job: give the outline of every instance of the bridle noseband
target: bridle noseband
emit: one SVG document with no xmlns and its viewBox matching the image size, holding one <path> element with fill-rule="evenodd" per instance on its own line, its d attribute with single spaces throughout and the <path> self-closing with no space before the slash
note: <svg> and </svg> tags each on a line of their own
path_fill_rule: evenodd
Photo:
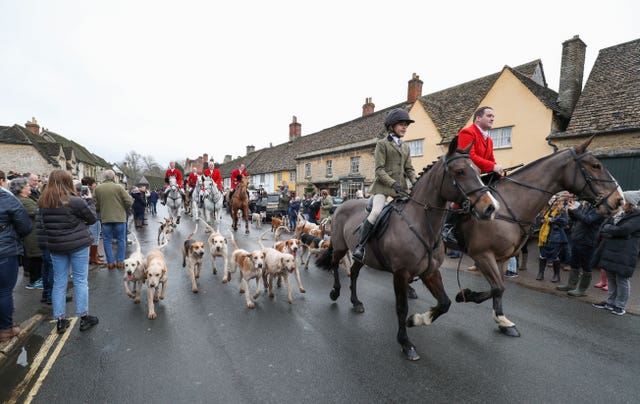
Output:
<svg viewBox="0 0 640 404">
<path fill-rule="evenodd" d="M 607 207 L 611 209 L 612 207 L 608 205 L 607 201 L 610 196 L 618 189 L 618 185 L 616 179 L 602 179 L 596 178 L 591 175 L 580 161 L 584 157 L 593 155 L 589 152 L 578 156 L 574 148 L 569 148 L 570 151 L 574 160 L 582 173 L 585 184 L 578 194 L 578 199 L 582 199 L 591 203 L 596 208 L 604 203 L 607 203 Z M 616 186 L 612 191 L 605 195 L 598 195 L 598 192 L 594 188 L 594 182 L 614 183 Z M 584 191 L 589 186 L 589 190 L 593 196 L 585 196 Z M 577 170 L 574 174 L 573 184 L 575 184 L 577 175 Z M 609 177 L 613 178 L 606 168 L 605 169 Z"/>
</svg>

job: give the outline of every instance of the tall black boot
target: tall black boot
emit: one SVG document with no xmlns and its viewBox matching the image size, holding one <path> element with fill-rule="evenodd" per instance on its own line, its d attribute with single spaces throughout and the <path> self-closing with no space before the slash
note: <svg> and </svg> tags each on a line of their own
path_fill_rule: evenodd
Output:
<svg viewBox="0 0 640 404">
<path fill-rule="evenodd" d="M 539 271 L 537 277 L 536 275 L 536 280 L 543 280 L 544 278 L 544 273 L 546 268 L 547 260 L 546 258 L 539 258 Z"/>
<path fill-rule="evenodd" d="M 553 264 L 553 276 L 551 282 L 554 283 L 560 282 L 560 261 L 554 261 Z"/>
<path fill-rule="evenodd" d="M 365 245 L 370 235 L 372 228 L 373 230 L 373 225 L 366 218 L 361 227 L 360 232 L 360 239 L 357 246 L 354 250 L 352 255 L 353 259 L 357 261 L 362 263 L 364 259 L 365 249 Z"/>
</svg>

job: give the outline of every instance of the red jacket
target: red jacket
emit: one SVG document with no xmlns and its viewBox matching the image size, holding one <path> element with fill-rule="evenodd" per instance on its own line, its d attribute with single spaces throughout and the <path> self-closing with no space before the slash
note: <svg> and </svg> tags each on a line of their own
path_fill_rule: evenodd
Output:
<svg viewBox="0 0 640 404">
<path fill-rule="evenodd" d="M 238 183 L 237 177 L 241 174 L 245 177 L 249 176 L 246 170 L 246 169 L 241 172 L 239 168 L 237 168 L 231 172 L 231 189 L 235 189 Z"/>
<path fill-rule="evenodd" d="M 183 183 L 182 174 L 180 170 L 176 169 L 171 169 L 171 168 L 166 170 L 165 175 L 165 182 L 168 186 L 169 182 L 169 178 L 172 176 L 176 177 L 176 181 L 179 188 L 182 189 L 183 187 Z"/>
<path fill-rule="evenodd" d="M 211 177 L 215 183 L 216 183 L 219 190 L 222 191 L 223 191 L 222 182 L 222 177 L 219 169 L 216 169 L 214 168 L 211 173 Z"/>
<path fill-rule="evenodd" d="M 496 163 L 493 151 L 493 144 L 490 136 L 485 139 L 477 125 L 473 124 L 461 130 L 458 134 L 458 149 L 464 149 L 473 141 L 475 141 L 470 151 L 470 158 L 479 168 L 482 174 L 487 173 L 492 171 Z"/>
<path fill-rule="evenodd" d="M 193 188 L 194 187 L 197 185 L 198 174 L 193 172 L 191 173 L 190 173 L 187 181 L 188 185 Z"/>
</svg>

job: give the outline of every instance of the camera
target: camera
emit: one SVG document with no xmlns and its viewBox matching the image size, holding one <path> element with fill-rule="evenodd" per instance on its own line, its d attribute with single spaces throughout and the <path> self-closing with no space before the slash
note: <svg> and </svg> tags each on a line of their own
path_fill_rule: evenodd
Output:
<svg viewBox="0 0 640 404">
<path fill-rule="evenodd" d="M 83 185 L 81 188 L 81 195 L 83 196 L 87 196 L 89 194 L 89 190 L 88 186 Z"/>
</svg>

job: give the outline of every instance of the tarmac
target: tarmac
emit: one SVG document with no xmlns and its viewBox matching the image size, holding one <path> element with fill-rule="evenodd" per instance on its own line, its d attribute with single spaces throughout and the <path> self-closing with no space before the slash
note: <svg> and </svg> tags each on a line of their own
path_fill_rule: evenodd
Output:
<svg viewBox="0 0 640 404">
<path fill-rule="evenodd" d="M 29 290 L 25 288 L 28 278 L 24 276 L 22 268 L 20 268 L 20 272 L 14 292 L 14 324 L 19 324 L 22 331 L 18 336 L 5 343 L 0 344 L 0 369 L 10 360 L 15 360 L 20 349 L 38 326 L 43 321 L 52 319 L 52 307 L 40 302 L 42 290 Z M 538 272 L 538 248 L 535 240 L 529 240 L 528 251 L 527 270 L 518 270 L 518 278 L 504 278 L 508 289 L 510 283 L 515 283 L 533 290 L 579 300 L 589 304 L 604 301 L 607 297 L 607 292 L 592 286 L 601 280 L 599 271 L 594 271 L 592 282 L 585 297 L 570 297 L 564 292 L 556 290 L 557 286 L 566 283 L 569 273 L 566 269 L 561 271 L 561 283 L 551 283 L 552 269 L 548 267 L 545 273 L 545 279 L 541 281 L 535 279 Z M 634 293 L 634 285 L 640 285 L 640 271 L 636 269 L 631 281 L 631 291 L 629 300 L 626 310 L 628 315 L 640 315 L 640 293 Z M 465 254 L 460 265 L 460 269 L 478 276 L 483 276 L 477 271 L 468 271 L 467 268 L 473 264 L 473 260 Z M 458 266 L 458 259 L 446 258 L 441 271 L 455 271 Z M 98 265 L 90 265 L 90 270 L 98 269 Z M 636 268 L 640 268 L 640 259 Z M 102 254 L 102 244 L 99 250 Z"/>
</svg>

